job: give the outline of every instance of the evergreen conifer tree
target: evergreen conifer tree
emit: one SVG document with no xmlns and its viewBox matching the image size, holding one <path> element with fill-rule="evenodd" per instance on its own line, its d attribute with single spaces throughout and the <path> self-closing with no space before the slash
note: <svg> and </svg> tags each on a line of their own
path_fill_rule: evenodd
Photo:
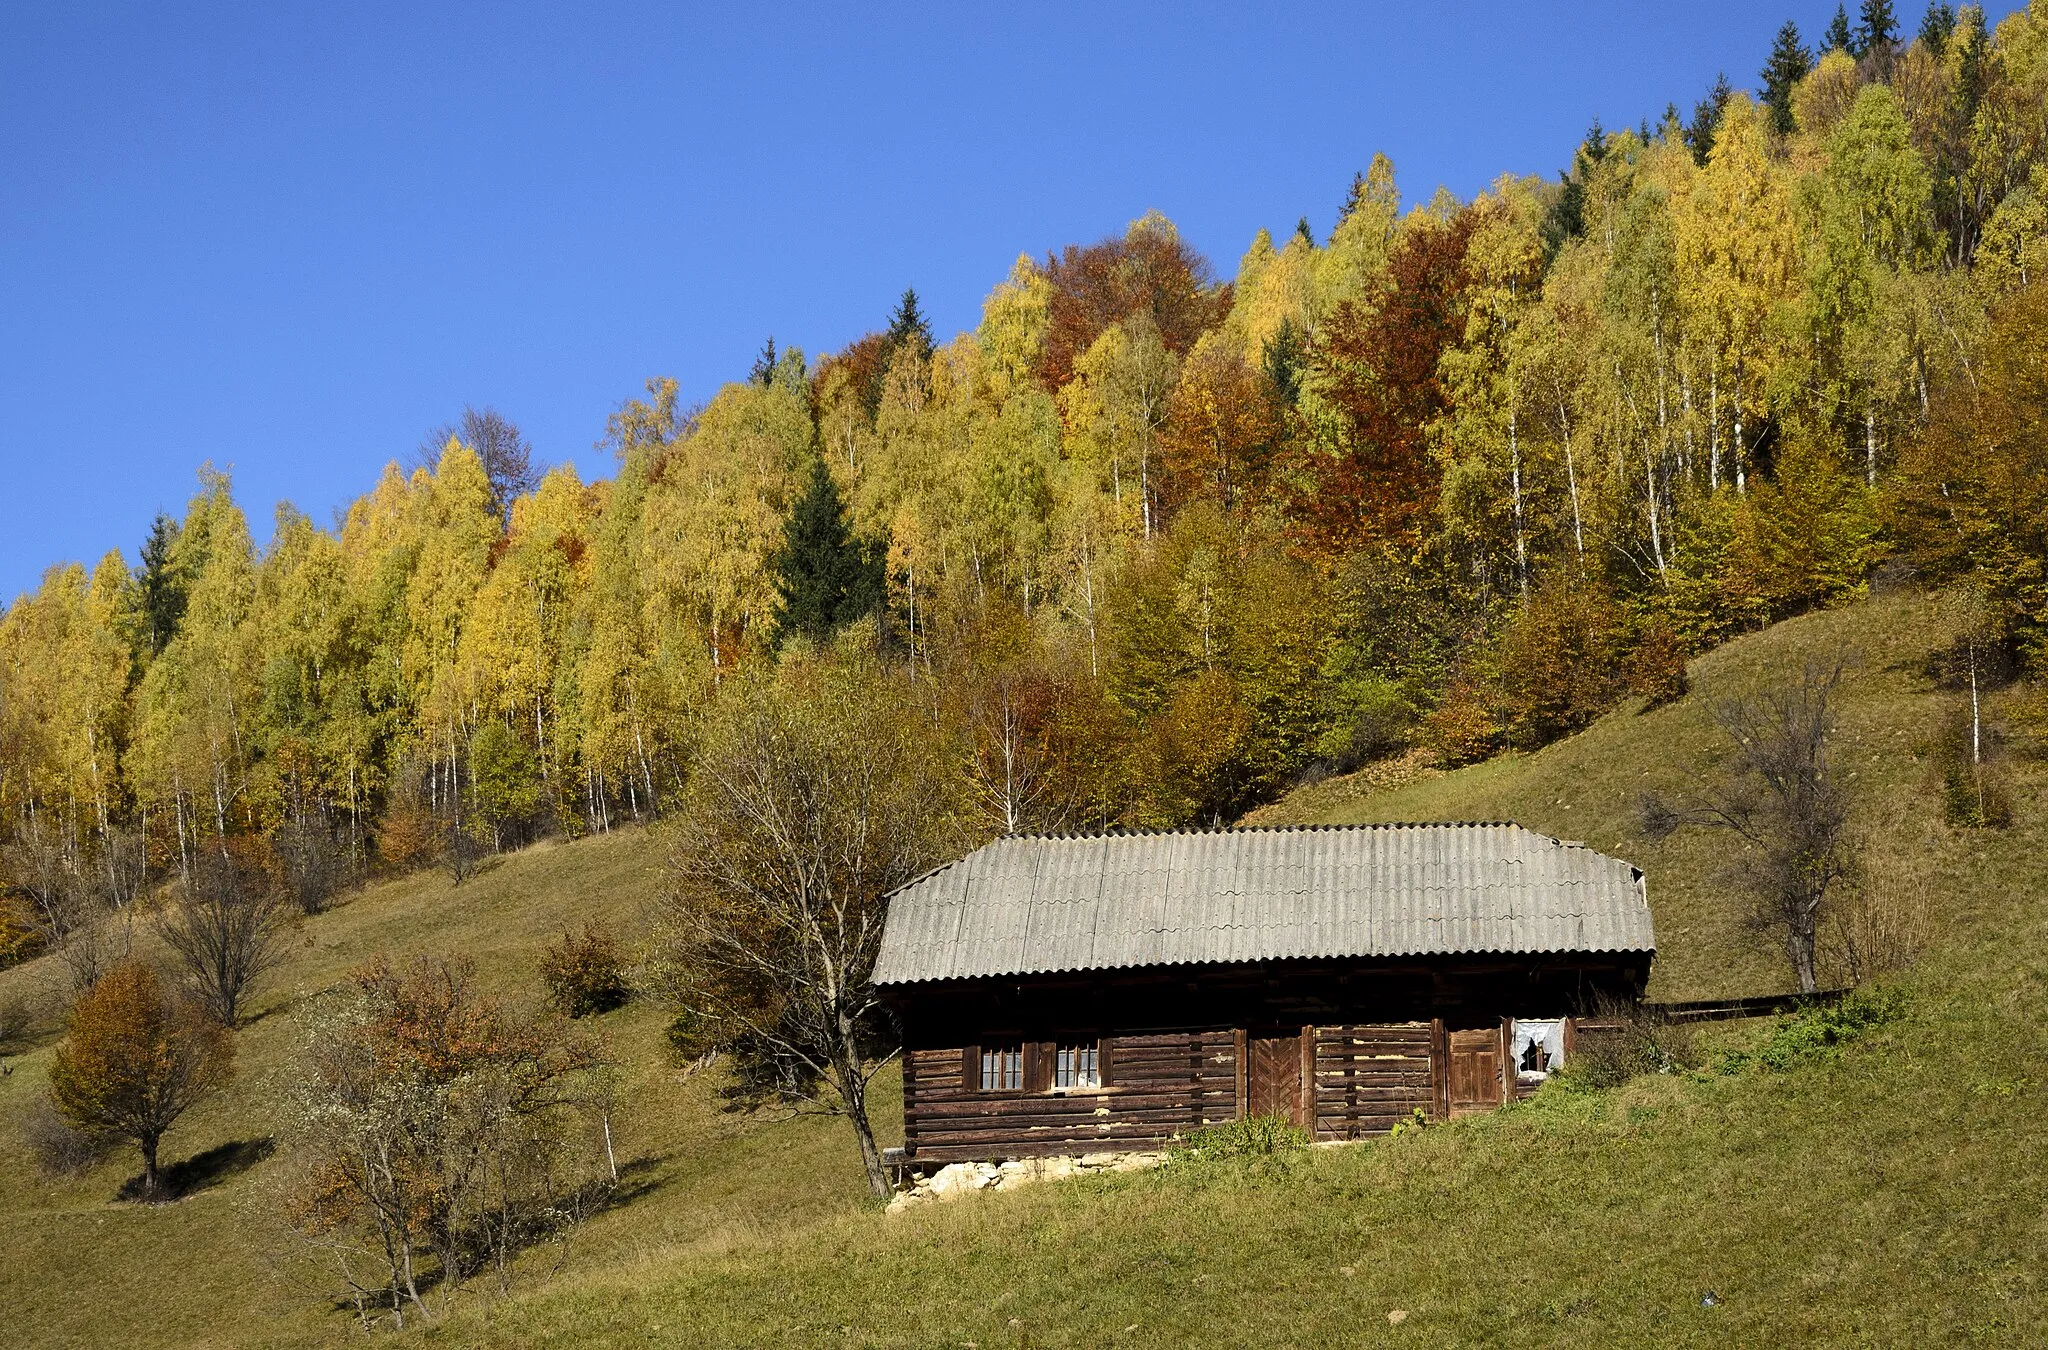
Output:
<svg viewBox="0 0 2048 1350">
<path fill-rule="evenodd" d="M 1859 26 L 1856 34 L 1858 47 L 1853 53 L 1860 58 L 1866 55 L 1884 53 L 1896 44 L 1898 30 L 1896 18 L 1891 0 L 1862 0 Z"/>
<path fill-rule="evenodd" d="M 1842 50 L 1853 56 L 1860 55 L 1856 38 L 1849 24 L 1844 6 L 1840 3 L 1826 31 L 1824 42 L 1824 50 Z"/>
<path fill-rule="evenodd" d="M 1368 191 L 1368 181 L 1363 171 L 1354 172 L 1354 177 L 1347 192 L 1345 201 L 1337 217 L 1337 223 L 1340 225 L 1351 216 L 1365 198 Z"/>
<path fill-rule="evenodd" d="M 1938 57 L 1944 54 L 1950 38 L 1957 24 L 1958 14 L 1953 5 L 1944 2 L 1930 4 L 1924 16 L 1919 32 L 1919 38 L 1931 54 Z"/>
<path fill-rule="evenodd" d="M 1959 49 L 1955 97 L 1959 106 L 1961 123 L 1967 125 L 1973 120 L 1985 89 L 1989 40 L 1982 5 L 1966 5 L 1958 15 L 1960 28 Z"/>
<path fill-rule="evenodd" d="M 174 555 L 179 533 L 178 525 L 160 511 L 153 521 L 149 536 L 140 548 L 136 595 L 141 629 L 151 656 L 159 655 L 175 634 L 183 617 L 186 604 L 186 583 Z"/>
<path fill-rule="evenodd" d="M 1764 101 L 1770 110 L 1772 129 L 1780 134 L 1790 134 L 1796 126 L 1792 102 L 1793 88 L 1812 69 L 1813 58 L 1802 42 L 1796 23 L 1788 20 L 1778 31 L 1769 60 L 1761 73 L 1764 89 Z"/>
<path fill-rule="evenodd" d="M 914 288 L 907 287 L 901 297 L 885 334 L 885 368 L 901 345 L 907 342 L 914 344 L 914 349 L 920 361 L 928 361 L 934 349 L 935 343 L 928 320 L 922 312 Z"/>
<path fill-rule="evenodd" d="M 1315 237 L 1306 216 L 1302 216 L 1298 221 L 1296 235 L 1312 246 L 1315 244 Z"/>
<path fill-rule="evenodd" d="M 775 639 L 778 645 L 798 634 L 823 642 L 842 625 L 876 611 L 884 599 L 885 577 L 882 550 L 853 536 L 839 490 L 821 458 L 814 458 L 805 492 L 794 505 L 785 524 L 785 542 L 770 564 L 778 599 Z"/>
<path fill-rule="evenodd" d="M 1685 130 L 1684 137 L 1698 164 L 1704 166 L 1715 142 L 1722 113 L 1733 92 L 1724 72 L 1717 75 L 1716 82 L 1705 97 L 1696 104 L 1691 122 Z"/>
<path fill-rule="evenodd" d="M 778 355 L 772 334 L 767 339 L 761 352 L 757 357 L 751 369 L 749 377 L 750 383 L 766 388 L 772 383 L 778 360 Z"/>
</svg>

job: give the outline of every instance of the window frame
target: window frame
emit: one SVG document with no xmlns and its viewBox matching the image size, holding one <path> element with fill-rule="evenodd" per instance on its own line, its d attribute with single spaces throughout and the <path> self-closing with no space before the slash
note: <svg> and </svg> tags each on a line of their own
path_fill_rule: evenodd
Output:
<svg viewBox="0 0 2048 1350">
<path fill-rule="evenodd" d="M 1112 1079 L 1113 1041 L 1109 1036 L 1081 1036 L 1046 1038 L 998 1037 L 963 1047 L 961 1061 L 962 1086 L 968 1094 L 978 1096 L 1056 1096 L 1101 1094 L 1116 1090 Z M 1078 1078 L 1082 1056 L 1092 1056 L 1095 1070 L 1093 1083 L 1059 1084 L 1059 1057 L 1066 1052 L 1074 1053 Z M 1007 1064 L 995 1056 L 1015 1056 Z"/>
</svg>

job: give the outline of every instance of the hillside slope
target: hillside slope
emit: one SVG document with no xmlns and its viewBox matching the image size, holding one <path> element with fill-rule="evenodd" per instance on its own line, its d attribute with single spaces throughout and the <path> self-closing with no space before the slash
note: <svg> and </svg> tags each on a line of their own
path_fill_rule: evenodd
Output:
<svg viewBox="0 0 2048 1350">
<path fill-rule="evenodd" d="M 1654 990 L 1674 998 L 1783 989 L 1784 962 L 1713 879 L 1725 838 L 1681 835 L 1654 847 L 1634 831 L 1641 791 L 1679 792 L 1716 772 L 1711 702 L 1845 651 L 1840 757 L 1852 780 L 1874 880 L 1927 899 L 1934 939 L 1919 965 L 1892 981 L 1904 1013 L 1836 1054 L 1806 1054 L 1779 1070 L 1715 1059 L 1771 1035 L 1765 1023 L 1716 1028 L 1703 1073 L 1646 1078 L 1609 1092 L 1550 1090 L 1511 1110 L 1361 1147 L 1052 1185 L 884 1218 L 865 1201 L 849 1134 L 834 1121 L 734 1117 L 716 1110 L 714 1074 L 683 1079 L 666 1052 L 659 1007 L 638 1003 L 604 1020 L 631 1068 L 625 1123 L 627 1193 L 558 1251 L 536 1252 L 510 1298 L 463 1302 L 424 1338 L 454 1344 L 1274 1344 L 2023 1342 L 2048 1307 L 2038 1272 L 2048 1247 L 2048 1126 L 2038 1100 L 2048 1076 L 2048 935 L 2038 898 L 2048 880 L 2035 765 L 2020 764 L 2021 818 L 2010 832 L 1962 834 L 1943 826 L 1917 750 L 1950 701 L 1918 672 L 1945 631 L 1934 599 L 1897 594 L 1746 637 L 1694 663 L 1692 696 L 1648 713 L 1625 707 L 1567 742 L 1374 794 L 1331 782 L 1265 813 L 1282 819 L 1510 818 L 1632 858 L 1647 870 L 1661 945 Z M 157 1210 L 109 1203 L 129 1159 L 60 1185 L 37 1180 L 20 1147 L 18 1124 L 46 1080 L 48 1041 L 0 1080 L 0 1236 L 12 1257 L 0 1277 L 11 1339 L 27 1344 L 312 1343 L 345 1335 L 345 1316 L 278 1272 L 269 1162 Z M 259 1002 L 236 1089 L 173 1133 L 170 1157 L 273 1132 L 268 1109 L 295 1044 L 304 997 L 374 951 L 467 950 L 491 986 L 530 999 L 539 947 L 585 913 L 636 923 L 655 885 L 659 838 L 633 833 L 519 853 L 459 889 L 432 875 L 381 886 L 305 926 L 305 944 Z M 0 999 L 52 977 L 39 964 L 0 974 Z"/>
</svg>

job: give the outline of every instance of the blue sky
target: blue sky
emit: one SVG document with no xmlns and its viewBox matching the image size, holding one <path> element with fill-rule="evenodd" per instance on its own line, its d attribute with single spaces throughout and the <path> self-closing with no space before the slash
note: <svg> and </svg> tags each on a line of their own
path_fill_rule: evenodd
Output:
<svg viewBox="0 0 2048 1350">
<path fill-rule="evenodd" d="M 98 5 L 14 0 L 0 14 L 0 597 L 31 587 L 47 564 L 136 547 L 155 510 L 181 511 L 203 461 L 229 468 L 260 539 L 280 498 L 324 520 L 466 403 L 495 406 L 523 426 L 542 457 L 602 477 L 610 459 L 595 448 L 607 414 L 654 375 L 675 375 L 691 401 L 742 375 L 766 335 L 820 354 L 880 325 L 901 288 L 915 284 L 943 335 L 965 328 L 1016 255 L 1099 238 L 1153 207 L 1168 213 L 1227 277 L 1256 228 L 1328 227 L 1353 172 L 1386 150 L 1411 201 L 1444 184 L 1467 195 L 1503 171 L 1556 173 L 1593 116 L 1619 126 L 1698 98 L 1720 70 L 1749 85 L 1788 13 L 1812 38 L 1833 10 L 1822 3 L 1197 5 L 939 6 L 376 5 Z"/>
</svg>

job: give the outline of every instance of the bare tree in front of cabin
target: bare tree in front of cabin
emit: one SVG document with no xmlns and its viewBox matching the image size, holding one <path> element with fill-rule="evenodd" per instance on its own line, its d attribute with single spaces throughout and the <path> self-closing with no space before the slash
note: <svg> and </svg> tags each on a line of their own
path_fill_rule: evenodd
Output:
<svg viewBox="0 0 2048 1350">
<path fill-rule="evenodd" d="M 878 1196 L 889 1189 L 867 1110 L 870 1081 L 893 1054 L 893 1037 L 870 979 L 885 920 L 884 896 L 942 857 L 947 826 L 945 782 L 928 748 L 937 738 L 910 698 L 898 698 L 890 678 L 864 661 L 801 660 L 785 665 L 774 685 L 742 692 L 714 730 L 685 797 L 664 904 L 663 964 L 680 1012 L 672 1037 L 688 1056 L 715 1049 L 730 1054 L 737 1076 L 731 1095 L 749 1106 L 775 1101 L 845 1114 L 853 1126 L 871 1185 Z"/>
<path fill-rule="evenodd" d="M 1856 873 L 1856 859 L 1849 832 L 1847 795 L 1826 750 L 1835 723 L 1833 700 L 1843 667 L 1840 660 L 1831 665 L 1809 664 L 1798 681 L 1742 699 L 1725 701 L 1715 711 L 1715 720 L 1733 744 L 1733 776 L 1727 787 L 1699 802 L 1679 805 L 1648 797 L 1643 802 L 1643 824 L 1652 838 L 1661 838 L 1684 825 L 1720 829 L 1734 833 L 1746 846 L 1729 873 L 1754 898 L 1756 924 L 1779 935 L 1803 994 L 1816 991 L 1816 938 L 1830 896 Z"/>
</svg>

